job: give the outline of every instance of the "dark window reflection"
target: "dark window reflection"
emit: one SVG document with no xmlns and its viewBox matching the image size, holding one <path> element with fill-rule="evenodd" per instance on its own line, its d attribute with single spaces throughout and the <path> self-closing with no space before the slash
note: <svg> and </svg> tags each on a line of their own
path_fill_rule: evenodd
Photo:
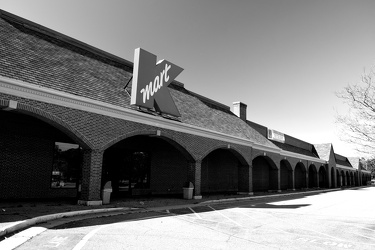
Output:
<svg viewBox="0 0 375 250">
<path fill-rule="evenodd" d="M 104 158 L 103 169 L 103 175 L 102 180 L 105 182 L 110 180 L 112 183 L 113 192 L 115 193 L 124 192 L 132 194 L 143 194 L 143 192 L 139 192 L 136 190 L 145 190 L 150 188 L 150 155 L 148 152 L 138 151 L 130 151 L 118 149 L 114 149 L 107 151 Z"/>
<path fill-rule="evenodd" d="M 81 166 L 83 155 L 82 149 L 76 144 L 64 143 L 60 142 L 56 142 L 54 149 L 54 158 L 52 171 L 52 175 L 51 188 L 76 188 L 80 178 L 81 170 Z"/>
</svg>

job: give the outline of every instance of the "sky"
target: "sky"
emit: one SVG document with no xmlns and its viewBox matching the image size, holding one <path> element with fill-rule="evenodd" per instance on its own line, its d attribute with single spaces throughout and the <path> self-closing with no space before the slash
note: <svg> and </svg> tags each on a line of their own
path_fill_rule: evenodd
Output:
<svg viewBox="0 0 375 250">
<path fill-rule="evenodd" d="M 375 0 L 369 0 L 188 0 L 40 0 L 0 0 L 0 9 L 10 12 L 130 61 L 134 62 L 134 50 L 140 47 L 158 56 L 158 60 L 165 59 L 185 69 L 175 80 L 184 83 L 185 88 L 231 107 L 233 102 L 240 101 L 247 104 L 247 119 L 313 144 L 322 143 L 332 143 L 336 153 L 346 156 L 360 156 L 351 145 L 341 140 L 343 132 L 339 124 L 335 122 L 337 115 L 347 113 L 348 107 L 335 95 L 349 84 L 359 83 L 362 74 L 375 65 Z"/>
</svg>

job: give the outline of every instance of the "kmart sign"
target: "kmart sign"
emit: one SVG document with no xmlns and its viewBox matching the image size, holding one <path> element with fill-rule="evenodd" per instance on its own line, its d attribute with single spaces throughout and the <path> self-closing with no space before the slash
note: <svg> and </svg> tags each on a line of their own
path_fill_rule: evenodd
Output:
<svg viewBox="0 0 375 250">
<path fill-rule="evenodd" d="M 131 104 L 150 109 L 154 108 L 160 112 L 179 117 L 181 116 L 177 108 L 167 87 L 183 70 L 183 69 L 166 60 L 156 61 L 157 57 L 154 55 L 138 47 L 135 51 L 134 59 L 133 80 L 132 85 Z"/>
</svg>

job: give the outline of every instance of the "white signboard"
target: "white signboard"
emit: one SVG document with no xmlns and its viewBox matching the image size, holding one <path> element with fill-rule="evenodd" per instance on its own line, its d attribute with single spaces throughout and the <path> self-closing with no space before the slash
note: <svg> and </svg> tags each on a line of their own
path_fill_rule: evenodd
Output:
<svg viewBox="0 0 375 250">
<path fill-rule="evenodd" d="M 275 130 L 269 129 L 268 130 L 268 139 L 278 141 L 283 143 L 285 142 L 285 138 L 284 134 Z"/>
</svg>

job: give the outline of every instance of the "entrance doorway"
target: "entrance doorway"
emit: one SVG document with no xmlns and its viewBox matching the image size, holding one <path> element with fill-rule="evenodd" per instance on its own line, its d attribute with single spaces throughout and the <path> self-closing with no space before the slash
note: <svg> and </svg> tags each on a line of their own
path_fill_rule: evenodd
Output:
<svg viewBox="0 0 375 250">
<path fill-rule="evenodd" d="M 114 148 L 107 152 L 103 164 L 103 182 L 111 181 L 114 195 L 117 196 L 140 195 L 145 195 L 150 193 L 150 153 L 142 151 L 135 151 L 116 149 Z"/>
</svg>

